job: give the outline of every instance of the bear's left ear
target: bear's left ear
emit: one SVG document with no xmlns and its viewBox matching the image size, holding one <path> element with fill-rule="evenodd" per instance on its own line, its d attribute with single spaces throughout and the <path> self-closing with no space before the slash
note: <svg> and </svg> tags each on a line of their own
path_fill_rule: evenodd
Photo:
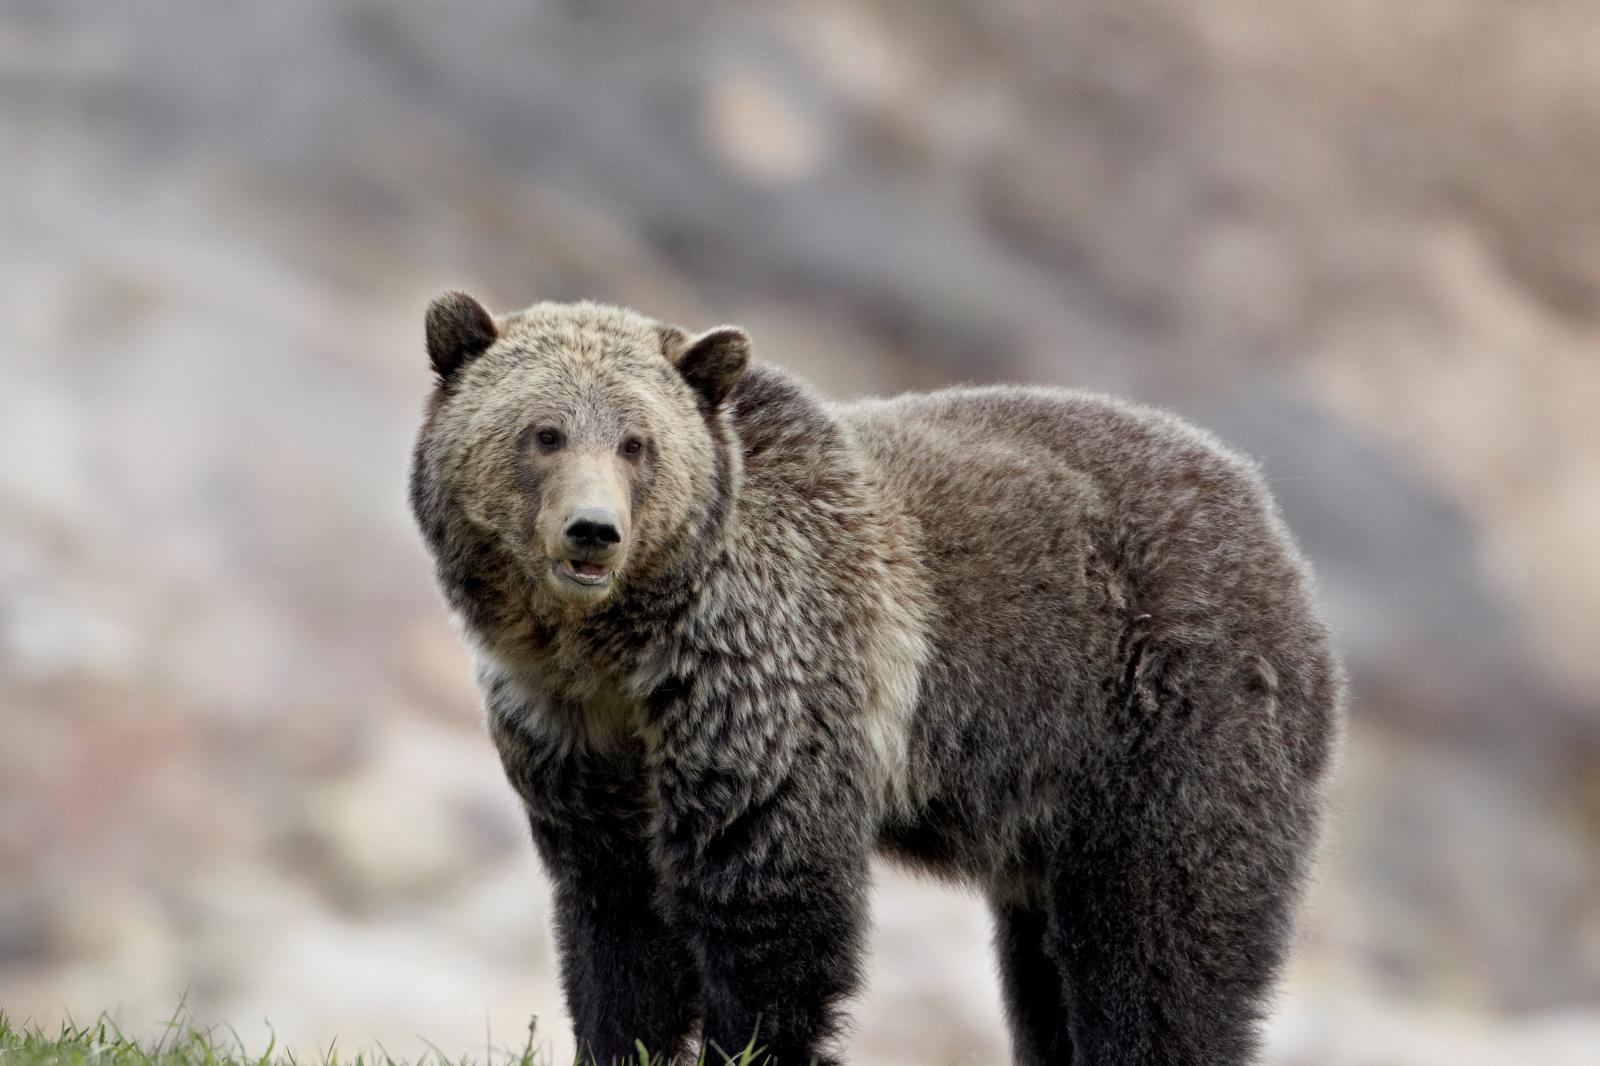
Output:
<svg viewBox="0 0 1600 1066">
<path fill-rule="evenodd" d="M 425 324 L 426 345 L 431 364 L 441 382 L 447 381 L 456 371 L 489 348 L 498 337 L 497 328 L 488 311 L 474 298 L 462 292 L 446 292 L 433 300 L 426 313 Z"/>
<path fill-rule="evenodd" d="M 722 404 L 746 368 L 749 359 L 750 343 L 746 334 L 736 327 L 725 326 L 712 329 L 681 342 L 676 351 L 671 343 L 664 344 L 668 356 L 688 384 L 695 390 L 710 409 L 714 410 Z"/>
</svg>

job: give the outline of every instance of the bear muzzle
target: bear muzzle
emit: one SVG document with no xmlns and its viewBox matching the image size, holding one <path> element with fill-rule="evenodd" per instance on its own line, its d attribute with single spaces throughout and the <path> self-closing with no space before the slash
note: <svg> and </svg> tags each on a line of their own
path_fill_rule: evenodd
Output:
<svg viewBox="0 0 1600 1066">
<path fill-rule="evenodd" d="M 553 561 L 552 576 L 557 591 L 563 598 L 579 602 L 596 600 L 609 589 L 625 553 L 625 527 L 621 516 L 609 508 L 588 506 L 576 509 L 567 516 L 561 527 L 560 544 Z"/>
</svg>

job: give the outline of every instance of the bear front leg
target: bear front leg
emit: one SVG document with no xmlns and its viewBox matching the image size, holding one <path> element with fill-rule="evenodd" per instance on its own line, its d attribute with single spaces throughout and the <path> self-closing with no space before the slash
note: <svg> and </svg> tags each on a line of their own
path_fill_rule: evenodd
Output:
<svg viewBox="0 0 1600 1066">
<path fill-rule="evenodd" d="M 865 925 L 869 837 L 862 814 L 870 808 L 857 782 L 823 759 L 791 766 L 779 777 L 768 759 L 732 767 L 726 757 L 713 766 L 668 756 L 658 776 L 662 791 L 659 849 L 673 899 L 673 921 L 688 934 L 700 974 L 703 1034 L 709 1066 L 734 1058 L 752 1041 L 764 1051 L 753 1061 L 781 1066 L 838 1063 L 830 1044 L 841 1024 L 843 1002 L 858 986 Z M 701 749 L 729 754 L 730 744 Z"/>
<path fill-rule="evenodd" d="M 686 1047 L 698 1016 L 698 972 L 688 944 L 665 920 L 652 856 L 647 793 L 640 752 L 592 753 L 542 745 L 523 731 L 491 719 L 491 729 L 510 780 L 524 800 L 537 849 L 554 887 L 556 929 L 562 982 L 582 1066 L 638 1062 L 637 1042 L 666 1063 L 687 1062 Z"/>
<path fill-rule="evenodd" d="M 555 919 L 563 986 L 582 1065 L 612 1066 L 638 1062 L 636 1048 L 639 1043 L 665 1063 L 687 1063 L 686 1041 L 695 1023 L 698 994 L 695 965 L 685 943 L 666 924 L 655 904 L 652 873 L 635 862 L 577 868 L 555 875 L 556 865 L 547 858 L 545 864 L 557 878 Z M 566 854 L 591 850 L 597 858 L 621 858 L 609 843 L 598 849 L 592 835 L 580 844 L 562 844 Z M 643 841 L 635 839 L 638 857 L 648 853 Z M 540 847 L 547 856 L 555 849 Z"/>
</svg>

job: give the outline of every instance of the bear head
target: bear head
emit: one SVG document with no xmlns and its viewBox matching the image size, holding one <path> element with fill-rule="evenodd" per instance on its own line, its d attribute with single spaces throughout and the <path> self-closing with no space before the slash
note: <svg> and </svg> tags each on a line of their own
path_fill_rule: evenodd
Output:
<svg viewBox="0 0 1600 1066">
<path fill-rule="evenodd" d="M 668 550 L 693 532 L 716 492 L 716 427 L 723 405 L 747 364 L 750 344 L 741 330 L 725 326 L 694 335 L 635 313 L 599 304 L 541 304 L 497 319 L 469 295 L 448 293 L 434 300 L 426 315 L 426 345 L 437 383 L 414 454 L 411 503 L 452 602 L 493 595 L 537 613 L 591 611 L 663 565 Z M 473 621 L 472 603 L 453 602 Z"/>
</svg>

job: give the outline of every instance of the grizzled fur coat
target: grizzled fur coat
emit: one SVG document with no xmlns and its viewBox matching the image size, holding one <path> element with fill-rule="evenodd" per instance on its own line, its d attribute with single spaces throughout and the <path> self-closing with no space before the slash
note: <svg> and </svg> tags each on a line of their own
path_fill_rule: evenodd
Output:
<svg viewBox="0 0 1600 1066">
<path fill-rule="evenodd" d="M 1340 675 L 1305 567 L 1253 465 L 1175 417 L 1087 393 L 986 387 L 834 405 L 778 369 L 749 365 L 745 334 L 727 327 L 697 336 L 611 306 L 543 304 L 496 320 L 471 298 L 450 293 L 429 308 L 427 345 L 438 380 L 415 451 L 411 500 L 445 595 L 474 651 L 492 735 L 554 885 L 564 988 L 581 1050 L 603 1064 L 632 1055 L 636 1040 L 672 1058 L 706 1046 L 734 1053 L 753 1037 L 780 1066 L 837 1061 L 843 1003 L 859 984 L 872 852 L 977 888 L 987 897 L 1018 1064 L 1236 1064 L 1252 1060 L 1259 1014 L 1286 948 L 1313 845 L 1342 703 Z"/>
</svg>

